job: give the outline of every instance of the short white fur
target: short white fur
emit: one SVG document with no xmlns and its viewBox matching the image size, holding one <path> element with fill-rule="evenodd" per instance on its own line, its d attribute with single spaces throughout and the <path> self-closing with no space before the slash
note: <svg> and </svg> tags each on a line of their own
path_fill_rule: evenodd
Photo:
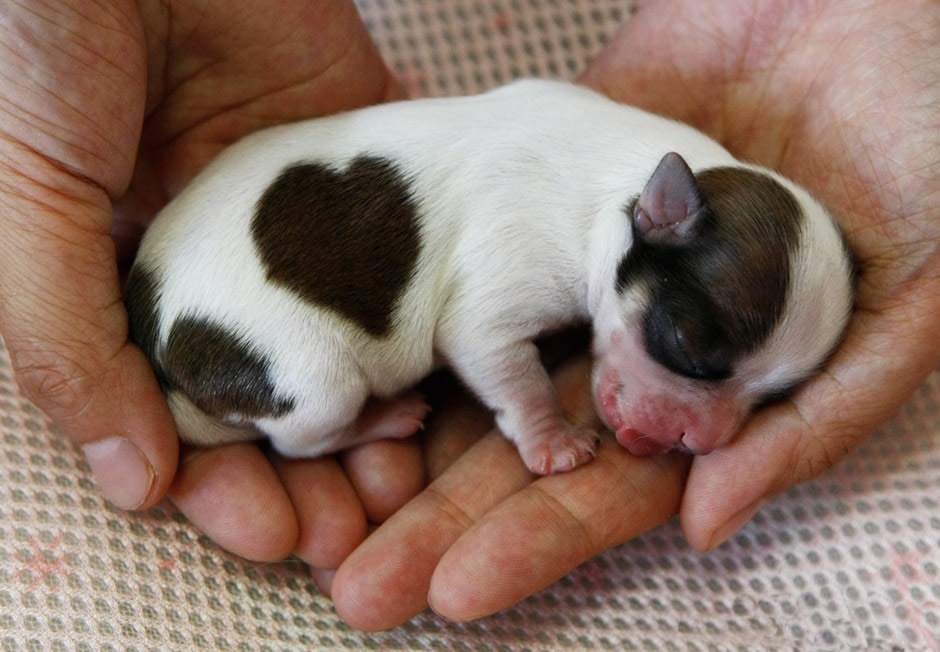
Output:
<svg viewBox="0 0 940 652">
<path fill-rule="evenodd" d="M 742 164 L 711 139 L 690 127 L 611 101 L 587 89 L 561 82 L 523 81 L 476 97 L 400 102 L 264 130 L 226 149 L 162 212 L 146 234 L 136 263 L 154 271 L 160 287 L 158 341 L 162 345 L 179 315 L 195 315 L 227 325 L 270 362 L 270 376 L 279 393 L 296 399 L 296 407 L 284 417 L 260 419 L 253 424 L 287 455 L 315 456 L 361 441 L 348 426 L 368 396 L 394 397 L 413 385 L 439 363 L 449 364 L 495 412 L 498 425 L 519 447 L 527 466 L 537 473 L 571 469 L 594 454 L 594 433 L 566 424 L 531 341 L 538 334 L 584 318 L 594 321 L 596 355 L 615 366 L 609 342 L 616 331 L 636 340 L 635 318 L 643 300 L 616 292 L 616 271 L 633 238 L 624 205 L 640 191 L 665 153 L 677 150 L 693 170 Z M 340 169 L 362 154 L 390 159 L 406 177 L 419 206 L 422 247 L 414 280 L 400 298 L 391 335 L 376 339 L 341 315 L 308 303 L 289 290 L 268 282 L 251 236 L 251 222 L 259 197 L 286 167 L 299 162 L 319 162 Z M 851 304 L 848 263 L 832 219 L 808 194 L 775 175 L 797 198 L 807 218 L 799 250 L 792 258 L 793 281 L 779 327 L 760 350 L 742 362 L 723 400 L 738 401 L 736 428 L 760 393 L 814 368 L 841 335 Z M 170 400 L 182 439 L 200 444 L 215 444 L 258 434 L 206 418 L 180 393 L 171 393 Z M 695 383 L 680 378 L 677 383 L 695 394 Z M 704 401 L 717 400 L 711 390 L 700 392 Z"/>
</svg>

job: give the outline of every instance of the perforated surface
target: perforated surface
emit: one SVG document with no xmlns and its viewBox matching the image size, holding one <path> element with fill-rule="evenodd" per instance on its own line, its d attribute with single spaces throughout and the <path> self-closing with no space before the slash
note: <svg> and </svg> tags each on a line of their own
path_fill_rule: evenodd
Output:
<svg viewBox="0 0 940 652">
<path fill-rule="evenodd" d="M 935 371 L 890 424 L 832 470 L 768 503 L 740 533 L 708 555 L 690 551 L 674 521 L 590 561 L 559 582 L 513 608 L 472 624 L 450 624 L 429 612 L 390 632 L 363 635 L 338 620 L 330 601 L 319 595 L 302 563 L 254 564 L 224 553 L 189 525 L 168 503 L 140 515 L 120 512 L 101 500 L 86 464 L 70 445 L 56 437 L 52 425 L 17 392 L 5 349 L 0 350 L 0 650 L 393 648 L 398 649 L 557 649 L 563 646 L 651 650 L 796 649 L 877 649 L 938 650 L 940 635 L 940 371 Z M 620 21 L 630 18 L 629 2 L 361 0 L 360 6 L 383 51 L 412 88 L 433 95 L 473 92 L 520 75 L 570 77 L 583 65 Z"/>
<path fill-rule="evenodd" d="M 609 35 L 635 12 L 641 2 L 559 0 L 357 0 L 366 24 L 384 55 L 412 96 L 446 96 L 479 92 L 521 77 L 571 78 L 581 72 L 586 64 L 602 47 Z"/>
</svg>

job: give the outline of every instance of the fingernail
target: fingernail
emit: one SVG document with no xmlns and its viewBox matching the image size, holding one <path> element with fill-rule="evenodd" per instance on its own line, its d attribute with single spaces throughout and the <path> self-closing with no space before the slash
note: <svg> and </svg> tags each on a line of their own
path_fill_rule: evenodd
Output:
<svg viewBox="0 0 940 652">
<path fill-rule="evenodd" d="M 433 613 L 442 619 L 446 620 L 453 623 L 461 623 L 468 622 L 487 615 L 488 614 L 481 614 L 478 616 L 474 616 L 459 618 L 452 616 L 443 614 L 435 605 L 429 594 L 428 606 Z"/>
<path fill-rule="evenodd" d="M 310 568 L 309 572 L 312 580 L 316 585 L 319 590 L 325 597 L 330 598 L 331 596 L 332 583 L 337 571 L 324 569 Z"/>
<path fill-rule="evenodd" d="M 444 615 L 435 607 L 434 603 L 430 599 L 429 595 L 428 607 L 434 614 L 440 618 L 454 623 L 458 623 L 465 622 L 464 620 L 460 620 Z"/>
<path fill-rule="evenodd" d="M 118 508 L 129 510 L 136 509 L 145 502 L 153 485 L 156 475 L 148 460 L 132 442 L 123 437 L 114 437 L 83 446 L 82 450 L 95 476 L 100 490 L 108 500 Z"/>
<path fill-rule="evenodd" d="M 760 499 L 738 512 L 713 534 L 708 546 L 706 550 L 712 550 L 732 536 L 748 522 L 762 506 L 764 501 Z"/>
</svg>

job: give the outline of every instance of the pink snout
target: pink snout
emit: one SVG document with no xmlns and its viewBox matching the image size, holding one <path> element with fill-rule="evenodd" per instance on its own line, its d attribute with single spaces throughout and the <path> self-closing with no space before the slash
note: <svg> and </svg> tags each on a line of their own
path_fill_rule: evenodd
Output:
<svg viewBox="0 0 940 652">
<path fill-rule="evenodd" d="M 620 405 L 620 410 L 615 419 L 608 418 L 614 428 L 618 442 L 634 455 L 645 456 L 663 453 L 674 449 L 695 454 L 707 454 L 730 440 L 740 425 L 740 411 L 720 402 L 703 401 L 695 405 L 687 403 L 681 404 L 659 397 L 646 397 L 636 405 Z"/>
<path fill-rule="evenodd" d="M 646 456 L 664 453 L 675 449 L 694 454 L 708 454 L 716 447 L 711 441 L 718 441 L 718 438 L 710 438 L 704 446 L 698 444 L 698 440 L 682 432 L 672 436 L 650 435 L 628 427 L 621 427 L 616 432 L 616 440 L 634 456 Z"/>
<path fill-rule="evenodd" d="M 594 394 L 596 407 L 608 427 L 615 432 L 618 442 L 634 455 L 647 456 L 677 449 L 696 454 L 706 454 L 732 440 L 749 410 L 747 402 L 730 386 L 708 386 L 680 378 L 651 361 L 641 347 L 632 346 L 615 332 L 611 337 L 612 349 L 601 355 L 594 376 Z"/>
</svg>

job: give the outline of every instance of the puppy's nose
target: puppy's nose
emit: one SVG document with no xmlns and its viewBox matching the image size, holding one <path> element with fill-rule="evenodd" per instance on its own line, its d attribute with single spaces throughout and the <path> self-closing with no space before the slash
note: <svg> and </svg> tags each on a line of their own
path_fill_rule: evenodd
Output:
<svg viewBox="0 0 940 652">
<path fill-rule="evenodd" d="M 638 456 L 648 456 L 663 453 L 674 447 L 676 441 L 663 441 L 659 438 L 638 431 L 632 428 L 626 427 L 620 427 L 616 433 L 616 439 L 623 446 L 633 455 Z"/>
</svg>

